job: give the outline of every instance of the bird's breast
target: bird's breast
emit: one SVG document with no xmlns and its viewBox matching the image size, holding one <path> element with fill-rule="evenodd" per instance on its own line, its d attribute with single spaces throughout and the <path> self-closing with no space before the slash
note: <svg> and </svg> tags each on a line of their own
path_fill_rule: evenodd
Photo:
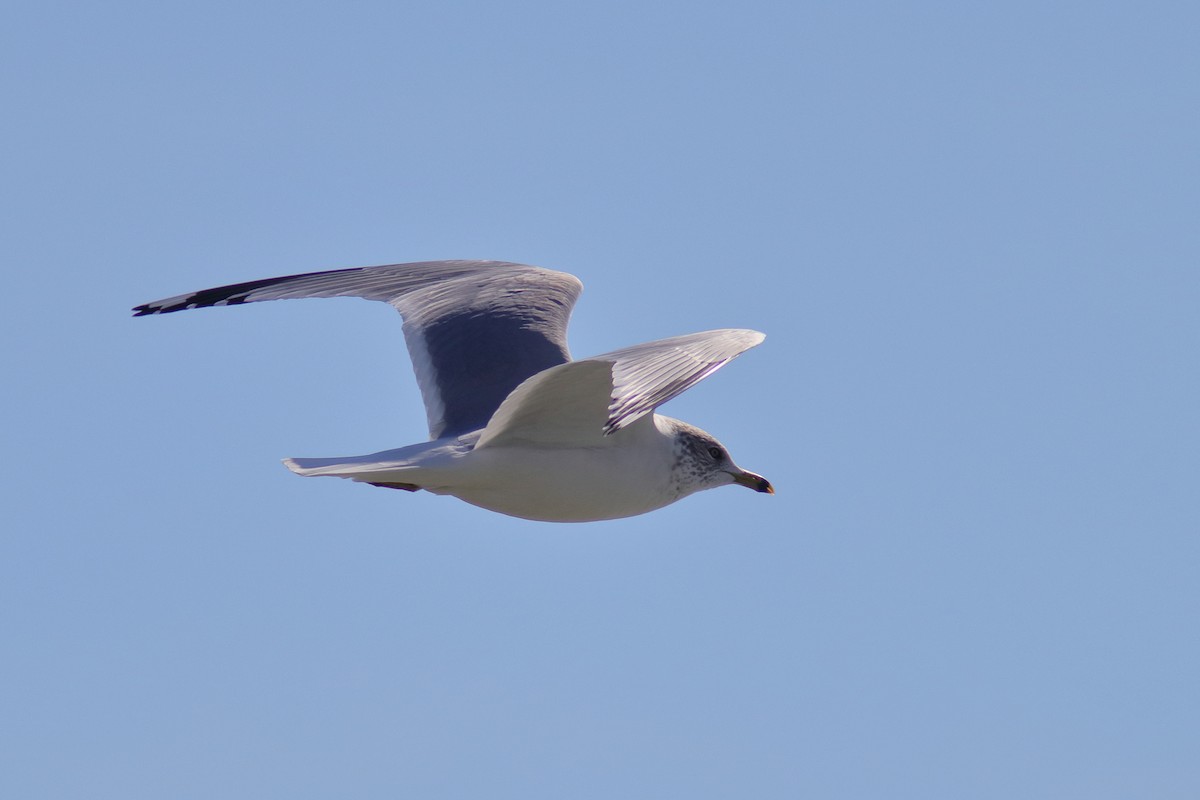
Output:
<svg viewBox="0 0 1200 800">
<path fill-rule="evenodd" d="M 662 507 L 679 498 L 673 493 L 670 473 L 673 457 L 668 441 L 640 440 L 621 446 L 586 448 L 561 448 L 514 445 L 481 448 L 464 457 L 456 483 L 448 492 L 468 503 L 501 513 L 528 519 L 561 522 L 605 520 L 636 515 Z"/>
</svg>

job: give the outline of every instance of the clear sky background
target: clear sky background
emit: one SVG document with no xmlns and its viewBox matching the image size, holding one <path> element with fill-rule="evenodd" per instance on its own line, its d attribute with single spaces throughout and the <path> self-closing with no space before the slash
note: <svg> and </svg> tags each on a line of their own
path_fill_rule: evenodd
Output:
<svg viewBox="0 0 1200 800">
<path fill-rule="evenodd" d="M 4 10 L 0 48 L 5 373 L 0 574 L 0 796 L 15 798 L 1100 798 L 1200 796 L 1200 13 L 1194 3 L 561 3 L 17 3 Z M 422 440 L 425 419 L 394 311 L 355 299 L 284 302 L 133 320 L 131 305 L 190 290 L 287 273 L 438 258 L 498 258 L 568 270 L 586 283 L 570 334 L 576 356 L 713 327 L 756 327 L 768 340 L 663 409 L 719 435 L 739 462 L 775 483 L 775 497 L 724 487 L 635 519 L 568 527 L 514 520 L 443 498 L 291 476 L 279 458 L 364 453 Z"/>
</svg>

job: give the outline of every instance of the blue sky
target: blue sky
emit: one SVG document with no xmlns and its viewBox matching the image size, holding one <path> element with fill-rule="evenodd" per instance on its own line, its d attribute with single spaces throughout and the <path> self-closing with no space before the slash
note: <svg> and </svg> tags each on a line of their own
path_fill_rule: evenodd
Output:
<svg viewBox="0 0 1200 800">
<path fill-rule="evenodd" d="M 1187 3 L 716 3 L 162 4 L 18 3 L 0 25 L 0 131 L 7 308 L 2 318 L 6 380 L 0 587 L 0 795 L 26 798 L 501 797 L 1194 798 L 1200 790 L 1200 595 L 1199 240 L 1200 13 Z M 425 419 L 393 311 L 355 300 L 286 302 L 133 320 L 130 306 L 188 290 L 294 272 L 437 258 L 502 258 L 570 271 L 586 284 L 570 333 L 577 356 L 716 326 L 762 329 L 768 341 L 663 409 L 717 434 L 741 464 L 775 483 L 774 498 L 732 488 L 703 493 L 649 516 L 578 527 L 498 517 L 450 499 L 291 476 L 279 458 L 366 453 L 422 439 Z"/>
</svg>

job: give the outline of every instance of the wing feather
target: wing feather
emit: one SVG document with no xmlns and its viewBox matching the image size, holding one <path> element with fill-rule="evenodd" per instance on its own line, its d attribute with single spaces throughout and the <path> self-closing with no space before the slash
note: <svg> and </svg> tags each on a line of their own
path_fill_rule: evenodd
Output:
<svg viewBox="0 0 1200 800">
<path fill-rule="evenodd" d="M 603 446 L 607 436 L 634 424 L 660 405 L 678 395 L 766 337 L 751 330 L 725 329 L 692 334 L 650 342 L 555 367 L 527 379 L 504 400 L 486 427 L 476 447 L 489 447 L 523 442 L 552 446 Z"/>
<path fill-rule="evenodd" d="M 565 334 L 570 314 L 583 286 L 573 275 L 509 262 L 460 260 L 410 263 L 318 272 L 252 281 L 179 295 L 134 307 L 135 317 L 197 308 L 273 300 L 350 296 L 390 303 L 405 319 L 403 330 L 426 407 L 431 439 L 457 435 L 482 428 L 506 396 L 528 377 L 570 360 Z"/>
<path fill-rule="evenodd" d="M 603 430 L 608 434 L 627 426 L 710 375 L 744 351 L 761 343 L 766 336 L 758 331 L 739 329 L 721 329 L 658 340 L 596 356 L 588 360 L 613 361 L 613 389 L 608 418 Z"/>
</svg>

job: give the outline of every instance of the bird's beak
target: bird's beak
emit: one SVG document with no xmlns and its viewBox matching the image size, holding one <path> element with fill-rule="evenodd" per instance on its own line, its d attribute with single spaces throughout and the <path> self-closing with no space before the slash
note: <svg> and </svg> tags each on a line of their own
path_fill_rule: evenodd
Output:
<svg viewBox="0 0 1200 800">
<path fill-rule="evenodd" d="M 774 490 L 771 484 L 764 477 L 744 470 L 733 474 L 733 481 L 738 484 L 762 493 L 774 494 Z"/>
</svg>

